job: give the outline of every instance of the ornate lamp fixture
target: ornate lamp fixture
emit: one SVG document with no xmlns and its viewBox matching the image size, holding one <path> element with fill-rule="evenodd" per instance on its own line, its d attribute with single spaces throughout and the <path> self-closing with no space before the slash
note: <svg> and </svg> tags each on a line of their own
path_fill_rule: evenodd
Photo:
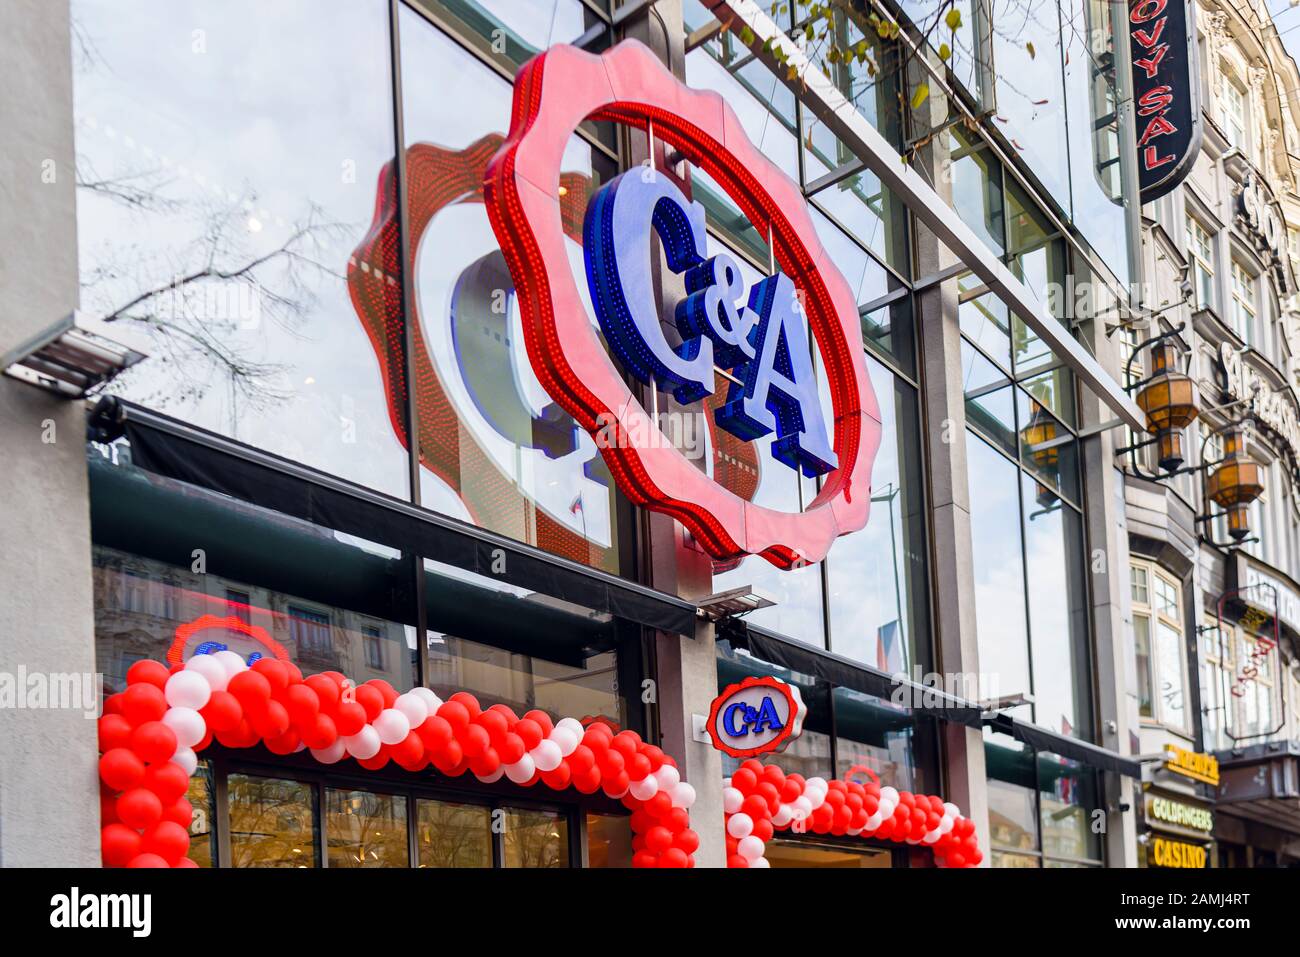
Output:
<svg viewBox="0 0 1300 957">
<path fill-rule="evenodd" d="M 1205 496 L 1225 510 L 1229 534 L 1239 544 L 1249 536 L 1249 505 L 1263 493 L 1260 466 L 1246 455 L 1246 429 L 1239 423 L 1233 423 L 1224 433 L 1224 458 L 1212 469 L 1205 482 Z M 1210 516 L 1207 509 L 1207 519 L 1218 516 Z"/>
<path fill-rule="evenodd" d="M 1136 401 L 1146 414 L 1149 431 L 1154 433 L 1159 468 L 1168 473 L 1175 473 L 1184 463 L 1181 431 L 1193 422 L 1199 414 L 1198 390 L 1194 381 L 1180 367 L 1180 352 L 1172 338 L 1178 331 L 1166 333 L 1146 344 L 1152 348 L 1152 375 L 1136 385 Z M 1129 359 L 1130 367 L 1138 350 Z"/>
<path fill-rule="evenodd" d="M 1059 482 L 1059 471 L 1060 445 L 1054 441 L 1058 438 L 1059 430 L 1056 421 L 1037 400 L 1031 399 L 1031 415 L 1027 424 L 1021 432 L 1021 439 L 1038 473 Z M 1041 481 L 1036 481 L 1036 499 L 1041 506 L 1048 507 L 1057 501 L 1056 493 Z"/>
</svg>

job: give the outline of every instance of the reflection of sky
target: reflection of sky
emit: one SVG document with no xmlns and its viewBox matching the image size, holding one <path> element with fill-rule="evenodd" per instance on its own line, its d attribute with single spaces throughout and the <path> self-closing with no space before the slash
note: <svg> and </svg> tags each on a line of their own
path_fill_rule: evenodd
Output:
<svg viewBox="0 0 1300 957">
<path fill-rule="evenodd" d="M 285 369 L 262 384 L 293 393 L 260 409 L 232 398 L 228 386 L 205 362 L 166 363 L 163 344 L 119 322 L 104 332 L 140 343 L 152 357 L 122 380 L 116 391 L 208 428 L 395 494 L 405 494 L 404 455 L 392 431 L 376 360 L 341 279 L 348 257 L 370 222 L 378 169 L 393 156 L 385 4 L 377 1 L 334 5 L 326 17 L 315 2 L 257 3 L 235 0 L 218 5 L 187 0 L 164 4 L 73 0 L 72 16 L 90 54 L 76 62 L 77 152 L 89 175 L 103 179 L 150 173 L 132 183 L 182 205 L 135 214 L 101 195 L 79 191 L 78 216 L 80 260 L 83 278 L 104 267 L 117 273 L 83 291 L 82 306 L 92 318 L 204 264 L 199 239 L 210 220 L 204 210 L 246 201 L 263 230 L 251 233 L 240 212 L 229 239 L 243 248 L 231 258 L 242 264 L 281 245 L 315 205 L 323 218 L 347 227 L 307 251 L 338 276 L 302 269 L 306 292 L 315 298 L 297 330 L 287 330 L 264 317 L 254 330 L 207 329 L 258 362 L 281 364 Z M 261 274 L 267 286 L 283 291 L 283 273 L 271 268 Z"/>
</svg>

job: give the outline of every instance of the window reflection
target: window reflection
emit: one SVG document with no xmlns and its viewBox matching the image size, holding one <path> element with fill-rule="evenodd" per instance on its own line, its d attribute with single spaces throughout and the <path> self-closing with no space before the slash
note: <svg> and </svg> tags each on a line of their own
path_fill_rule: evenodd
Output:
<svg viewBox="0 0 1300 957">
<path fill-rule="evenodd" d="M 633 854 L 630 816 L 589 813 L 586 817 L 588 852 L 588 866 L 592 868 L 631 868 Z"/>
<path fill-rule="evenodd" d="M 326 808 L 326 834 L 329 867 L 355 868 L 400 867 L 409 866 L 406 798 L 357 790 L 346 791 L 327 788 L 325 792 Z"/>
<path fill-rule="evenodd" d="M 916 734 L 917 717 L 906 709 L 898 707 L 885 700 L 843 687 L 836 687 L 833 692 L 836 734 L 836 776 L 842 778 L 851 774 L 855 768 L 866 767 L 877 774 L 882 786 L 889 785 L 901 791 L 926 792 L 930 787 L 918 761 L 916 750 L 921 737 Z"/>
<path fill-rule="evenodd" d="M 346 281 L 350 255 L 370 225 L 376 176 L 394 154 L 387 2 L 371 0 L 332 5 L 328 17 L 310 0 L 122 4 L 106 0 L 75 0 L 70 11 L 78 38 L 74 63 L 77 165 L 77 214 L 82 308 L 93 329 L 137 347 L 150 357 L 113 382 L 108 390 L 211 430 L 395 495 L 407 496 L 405 452 L 390 423 L 391 402 L 365 326 L 356 318 Z M 396 264 L 385 272 L 396 283 Z"/>
<path fill-rule="evenodd" d="M 418 866 L 428 868 L 488 868 L 493 867 L 490 807 L 424 799 L 416 799 L 416 833 Z"/>
<path fill-rule="evenodd" d="M 952 204 L 962 221 L 984 240 L 991 249 L 1000 254 L 1005 250 L 1005 229 L 1003 219 L 1002 172 L 1000 164 L 992 157 L 983 141 L 961 131 L 959 127 L 953 127 L 951 131 L 952 143 L 951 154 Z"/>
<path fill-rule="evenodd" d="M 228 790 L 231 863 L 233 867 L 281 868 L 288 867 L 314 867 L 316 863 L 316 825 L 312 787 L 298 781 L 232 774 L 227 779 Z"/>
<path fill-rule="evenodd" d="M 198 763 L 195 774 L 191 776 L 186 797 L 192 808 L 192 816 L 189 829 L 190 844 L 187 856 L 201 867 L 213 867 L 217 864 L 214 857 L 213 834 L 214 802 L 213 773 L 210 761 L 203 760 Z"/>
<path fill-rule="evenodd" d="M 569 864 L 568 823 L 564 816 L 556 812 L 513 808 L 505 808 L 504 813 L 504 866 L 511 868 L 567 868 Z"/>
</svg>

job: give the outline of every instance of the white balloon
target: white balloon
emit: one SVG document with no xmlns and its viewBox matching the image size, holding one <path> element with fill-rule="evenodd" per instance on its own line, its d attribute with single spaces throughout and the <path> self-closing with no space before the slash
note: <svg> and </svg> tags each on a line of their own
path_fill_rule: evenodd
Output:
<svg viewBox="0 0 1300 957">
<path fill-rule="evenodd" d="M 431 690 L 422 686 L 411 689 L 408 693 L 420 697 L 424 702 L 429 714 L 435 714 L 437 710 L 442 704 L 442 700 Z"/>
<path fill-rule="evenodd" d="M 382 745 L 379 735 L 372 725 L 366 724 L 357 734 L 343 738 L 348 753 L 359 760 L 364 760 L 372 758 L 378 753 Z"/>
<path fill-rule="evenodd" d="M 394 709 L 401 712 L 408 719 L 409 729 L 417 728 L 426 720 L 430 713 L 428 704 L 421 696 L 411 691 L 398 696 L 394 704 Z"/>
<path fill-rule="evenodd" d="M 945 815 L 941 820 L 937 830 L 938 835 L 943 835 L 949 833 L 952 829 L 955 823 L 954 819 Z"/>
<path fill-rule="evenodd" d="M 580 742 L 580 737 L 574 734 L 570 728 L 556 726 L 548 738 L 559 747 L 562 757 L 567 757 L 573 753 Z"/>
<path fill-rule="evenodd" d="M 506 772 L 504 765 L 498 765 L 495 771 L 488 775 L 475 775 L 480 782 L 487 784 L 494 783 L 504 776 Z"/>
<path fill-rule="evenodd" d="M 751 834 L 740 839 L 738 847 L 738 853 L 752 864 L 756 861 L 763 858 L 764 844 L 761 840 Z"/>
<path fill-rule="evenodd" d="M 760 857 L 749 862 L 749 866 L 752 868 L 756 868 L 760 869 L 765 868 L 770 868 L 770 862 L 764 857 Z"/>
<path fill-rule="evenodd" d="M 900 795 L 896 788 L 887 785 L 881 789 L 881 803 L 887 802 L 894 806 L 898 804 Z"/>
<path fill-rule="evenodd" d="M 535 762 L 529 754 L 524 754 L 518 762 L 505 767 L 505 774 L 511 781 L 517 784 L 524 784 L 532 778 L 536 770 Z"/>
<path fill-rule="evenodd" d="M 240 655 L 230 650 L 223 650 L 211 655 L 215 660 L 223 666 L 229 678 L 247 669 L 248 665 Z"/>
<path fill-rule="evenodd" d="M 787 826 L 793 819 L 793 811 L 790 805 L 782 804 L 772 818 L 772 822 L 774 826 L 779 828 Z"/>
<path fill-rule="evenodd" d="M 825 802 L 826 792 L 815 789 L 807 789 L 801 799 L 807 801 L 811 809 L 815 809 L 821 806 Z"/>
<path fill-rule="evenodd" d="M 796 820 L 804 819 L 812 812 L 813 806 L 807 795 L 800 795 L 791 805 Z"/>
<path fill-rule="evenodd" d="M 722 794 L 724 814 L 734 814 L 739 811 L 743 804 L 744 796 L 742 792 L 735 788 L 729 787 L 725 787 Z"/>
<path fill-rule="evenodd" d="M 824 795 L 829 790 L 828 783 L 824 778 L 818 777 L 807 778 L 805 785 L 805 791 L 810 791 L 814 790 L 819 791 Z"/>
<path fill-rule="evenodd" d="M 646 801 L 655 796 L 655 795 L 660 790 L 657 778 L 652 773 L 640 781 L 630 782 L 629 791 L 633 797 L 641 801 Z"/>
<path fill-rule="evenodd" d="M 688 809 L 695 803 L 696 797 L 696 792 L 692 785 L 686 782 L 680 782 L 671 790 L 672 803 L 673 807 L 678 807 Z"/>
<path fill-rule="evenodd" d="M 563 755 L 558 744 L 550 740 L 543 740 L 530 752 L 537 770 L 544 772 L 549 772 L 558 768 L 563 760 Z"/>
<path fill-rule="evenodd" d="M 203 675 L 193 671 L 182 671 L 168 677 L 164 690 L 167 703 L 174 708 L 178 707 L 192 709 L 196 711 L 206 706 L 211 694 L 211 686 Z"/>
<path fill-rule="evenodd" d="M 732 837 L 739 840 L 747 837 L 752 833 L 754 825 L 752 818 L 744 812 L 738 812 L 728 817 L 726 828 L 728 834 Z"/>
<path fill-rule="evenodd" d="M 162 719 L 163 723 L 172 729 L 176 736 L 179 746 L 185 748 L 192 748 L 204 739 L 206 732 L 206 724 L 204 719 L 197 710 L 187 707 L 172 707 L 164 715 Z M 196 680 L 202 680 L 200 676 L 195 675 Z"/>
<path fill-rule="evenodd" d="M 666 764 L 657 769 L 659 770 L 654 773 L 662 790 L 668 790 L 675 786 L 680 780 L 680 774 L 676 768 Z"/>
<path fill-rule="evenodd" d="M 347 753 L 345 740 L 340 736 L 330 747 L 323 749 L 312 749 L 312 753 L 316 760 L 324 764 L 335 764 L 344 758 Z"/>
<path fill-rule="evenodd" d="M 188 775 L 193 776 L 196 770 L 198 761 L 197 757 L 194 751 L 187 747 L 179 747 L 170 760 L 183 768 Z"/>
<path fill-rule="evenodd" d="M 575 735 L 579 744 L 585 734 L 585 729 L 577 719 L 570 717 L 566 717 L 560 719 L 555 725 L 556 728 L 565 728 Z"/>
<path fill-rule="evenodd" d="M 940 830 L 935 830 L 924 835 L 922 841 L 927 844 L 933 844 L 940 838 L 941 834 Z"/>
<path fill-rule="evenodd" d="M 953 803 L 949 802 L 945 802 L 943 806 L 944 808 L 945 814 L 954 818 L 959 817 L 961 812 L 959 807 Z"/>
<path fill-rule="evenodd" d="M 386 708 L 376 718 L 373 724 L 381 743 L 387 745 L 395 745 L 404 740 L 411 731 L 411 724 L 406 715 L 402 712 L 394 708 Z"/>
<path fill-rule="evenodd" d="M 879 829 L 884 819 L 882 815 L 878 812 L 869 817 L 865 823 L 863 830 L 873 832 Z"/>
<path fill-rule="evenodd" d="M 206 654 L 192 656 L 186 663 L 184 670 L 198 674 L 207 680 L 211 690 L 226 690 L 230 677 L 225 668 L 213 656 Z"/>
</svg>

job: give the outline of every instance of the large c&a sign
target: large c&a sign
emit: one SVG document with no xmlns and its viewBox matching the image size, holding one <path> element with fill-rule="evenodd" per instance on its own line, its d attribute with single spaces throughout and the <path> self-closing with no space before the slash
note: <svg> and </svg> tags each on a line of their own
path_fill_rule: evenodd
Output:
<svg viewBox="0 0 1300 957">
<path fill-rule="evenodd" d="M 791 741 L 800 736 L 807 709 L 798 688 L 770 676 L 750 677 L 729 686 L 712 702 L 706 726 L 715 748 L 735 758 L 744 758 L 783 750 Z"/>
<path fill-rule="evenodd" d="M 640 43 L 624 41 L 599 57 L 563 44 L 536 56 L 516 76 L 511 133 L 487 166 L 483 199 L 516 290 L 529 362 L 546 392 L 594 438 L 618 486 L 635 504 L 676 517 L 714 558 L 724 561 L 758 553 L 782 569 L 822 559 L 837 536 L 863 528 L 869 513 L 871 467 L 880 438 L 880 414 L 866 371 L 855 296 L 821 244 L 799 188 L 749 141 L 733 111 L 717 93 L 687 89 Z M 591 322 L 570 264 L 562 223 L 560 163 L 576 127 L 591 119 L 619 122 L 647 131 L 713 178 L 772 245 L 780 270 L 747 288 L 736 261 L 706 249 L 704 208 L 686 197 L 673 176 L 650 165 L 628 171 L 601 188 L 587 206 L 583 234 L 586 281 L 596 323 Z M 779 462 L 822 479 L 820 494 L 801 512 L 783 512 L 743 499 L 656 435 L 658 428 L 627 383 L 627 375 L 688 405 L 709 400 L 723 387 L 726 396 L 710 402 L 718 426 L 744 441 L 771 438 L 771 454 Z M 686 297 L 667 313 L 658 306 L 664 289 L 654 276 L 661 265 L 680 277 Z M 806 330 L 812 331 L 825 381 L 818 388 Z"/>
<path fill-rule="evenodd" d="M 1129 32 L 1135 107 L 1140 199 L 1145 204 L 1171 191 L 1187 176 L 1195 160 L 1201 140 L 1201 110 L 1194 28 L 1194 5 L 1192 0 L 1129 0 Z"/>
</svg>

